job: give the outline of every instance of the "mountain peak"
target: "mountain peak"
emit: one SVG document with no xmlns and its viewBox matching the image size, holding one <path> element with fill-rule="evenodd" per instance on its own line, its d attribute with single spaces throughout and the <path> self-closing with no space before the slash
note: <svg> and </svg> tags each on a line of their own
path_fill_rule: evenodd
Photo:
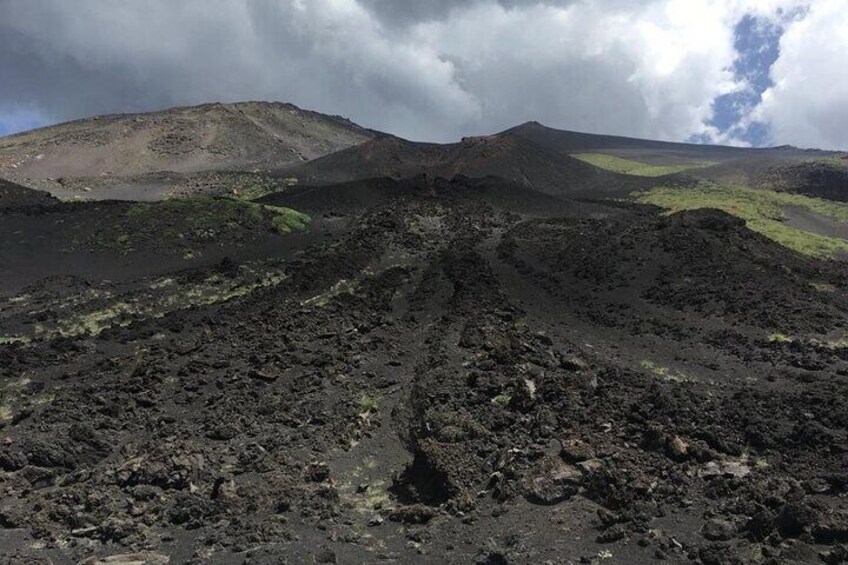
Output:
<svg viewBox="0 0 848 565">
<path fill-rule="evenodd" d="M 22 179 L 125 177 L 161 172 L 189 173 L 225 169 L 272 169 L 317 158 L 365 142 L 376 134 L 344 118 L 301 109 L 290 103 L 255 101 L 230 103 L 217 102 L 137 114 L 119 114 L 79 120 L 19 134 L 6 139 L 0 152 L 0 176 Z"/>
<path fill-rule="evenodd" d="M 526 129 L 551 129 L 535 120 L 531 120 L 520 124 L 506 131 L 512 131 Z"/>
</svg>

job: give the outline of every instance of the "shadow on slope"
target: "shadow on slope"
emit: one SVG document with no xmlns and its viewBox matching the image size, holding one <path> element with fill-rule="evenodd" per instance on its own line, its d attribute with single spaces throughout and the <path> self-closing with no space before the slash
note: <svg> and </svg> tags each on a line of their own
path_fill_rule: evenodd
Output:
<svg viewBox="0 0 848 565">
<path fill-rule="evenodd" d="M 300 245 L 315 240 L 313 230 L 300 231 L 310 219 L 292 210 L 273 208 L 254 203 L 222 198 L 203 198 L 144 203 L 110 201 L 86 203 L 59 203 L 51 207 L 21 208 L 0 210 L 0 239 L 8 244 L 0 246 L 0 292 L 7 292 L 44 277 L 63 275 L 74 275 L 87 278 L 123 280 L 215 263 L 228 256 L 237 260 L 285 256 Z"/>
<path fill-rule="evenodd" d="M 31 189 L 0 179 L 0 210 L 5 209 L 14 209 L 38 207 L 51 206 L 58 203 L 59 201 L 46 192 Z"/>
<path fill-rule="evenodd" d="M 673 164 L 675 159 L 689 160 L 726 161 L 742 158 L 761 157 L 769 157 L 781 159 L 796 159 L 820 156 L 824 157 L 836 155 L 832 152 L 803 149 L 790 146 L 756 149 L 726 146 L 658 141 L 615 136 L 590 134 L 549 128 L 537 122 L 528 122 L 503 132 L 530 140 L 539 145 L 560 153 L 565 154 L 599 151 L 652 164 Z"/>
<path fill-rule="evenodd" d="M 803 194 L 803 195 L 837 201 L 848 202 L 848 160 L 834 159 L 811 161 L 794 164 L 770 167 L 755 178 L 753 182 L 755 186 L 781 191 Z"/>
<path fill-rule="evenodd" d="M 591 218 L 621 213 L 622 209 L 612 202 L 600 202 L 555 196 L 538 191 L 516 182 L 497 177 L 476 178 L 458 175 L 449 179 L 421 174 L 410 178 L 371 178 L 324 186 L 297 186 L 278 193 L 261 198 L 257 202 L 270 205 L 290 207 L 311 214 L 321 214 L 329 217 L 363 213 L 372 208 L 394 200 L 424 198 L 442 201 L 470 200 L 484 202 L 503 212 L 528 217 L 548 217 L 561 216 Z"/>
<path fill-rule="evenodd" d="M 370 178 L 385 177 L 400 179 L 425 174 L 435 177 L 453 178 L 458 175 L 481 178 L 496 177 L 545 193 L 558 195 L 624 194 L 647 185 L 644 180 L 608 172 L 573 158 L 559 154 L 518 136 L 504 134 L 495 136 L 467 138 L 460 143 L 444 145 L 411 142 L 395 137 L 385 136 L 299 166 L 278 171 L 276 176 L 297 178 L 301 184 L 322 185 Z"/>
</svg>

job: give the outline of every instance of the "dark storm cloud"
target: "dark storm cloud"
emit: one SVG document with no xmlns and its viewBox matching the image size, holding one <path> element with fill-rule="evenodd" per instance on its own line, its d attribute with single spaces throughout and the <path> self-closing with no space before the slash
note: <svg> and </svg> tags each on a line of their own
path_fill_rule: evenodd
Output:
<svg viewBox="0 0 848 565">
<path fill-rule="evenodd" d="M 485 0 L 423 0 L 408 2 L 393 0 L 362 0 L 362 4 L 370 11 L 383 21 L 389 23 L 395 23 L 408 25 L 427 20 L 439 20 L 447 18 L 453 10 L 466 9 L 480 3 Z M 573 3 L 578 0 L 497 0 L 497 4 L 508 9 L 543 4 L 562 6 Z"/>
<path fill-rule="evenodd" d="M 423 0 L 416 2 L 398 2 L 394 0 L 363 0 L 362 4 L 370 11 L 387 23 L 397 23 L 408 24 L 429 19 L 441 19 L 447 17 L 452 9 L 459 7 L 465 7 L 476 2 L 478 0 L 466 0 L 460 2 L 456 0 Z"/>
<path fill-rule="evenodd" d="M 34 45 L 29 37 L 16 30 L 0 24 L 0 82 L 3 86 L 0 96 L 0 112 L 9 113 L 36 109 L 46 115 L 62 119 L 122 111 L 142 110 L 152 107 L 165 107 L 177 98 L 155 89 L 147 89 L 142 93 L 138 91 L 144 86 L 128 77 L 116 77 L 115 69 L 103 69 L 90 67 L 73 58 L 57 52 L 47 56 Z"/>
<path fill-rule="evenodd" d="M 81 0 L 77 2 L 4 0 L 0 5 L 0 114 L 35 108 L 51 120 L 62 120 L 100 113 L 155 109 L 177 104 L 254 99 L 284 100 L 325 112 L 346 114 L 374 127 L 402 130 L 426 137 L 435 135 L 451 112 L 467 112 L 472 98 L 451 83 L 449 65 L 409 44 L 393 45 L 383 38 L 374 19 L 356 3 L 198 0 L 175 2 L 159 0 L 131 4 L 106 0 Z M 430 122 L 418 123 L 424 115 Z"/>
<path fill-rule="evenodd" d="M 16 116 L 40 115 L 52 122 L 95 114 L 156 109 L 181 104 L 252 99 L 283 100 L 323 112 L 343 114 L 364 125 L 416 139 L 453 140 L 463 135 L 492 132 L 532 118 L 556 127 L 669 139 L 685 139 L 693 135 L 720 140 L 721 132 L 711 127 L 713 100 L 741 88 L 731 70 L 738 54 L 734 49 L 734 25 L 752 9 L 767 19 L 777 6 L 797 4 L 806 0 L 431 0 L 404 2 L 392 0 L 147 0 L 0 0 L 0 123 L 22 123 Z M 777 90 L 766 97 L 763 108 L 781 116 Z M 808 115 L 824 123 L 833 121 L 810 110 Z M 813 139 L 817 125 L 806 130 Z M 819 0 L 821 6 L 840 0 Z M 805 45 L 802 38 L 790 45 Z"/>
</svg>

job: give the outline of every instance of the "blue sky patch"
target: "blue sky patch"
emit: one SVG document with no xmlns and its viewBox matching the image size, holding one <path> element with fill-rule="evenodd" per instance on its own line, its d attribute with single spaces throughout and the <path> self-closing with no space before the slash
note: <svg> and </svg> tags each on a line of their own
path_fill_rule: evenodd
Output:
<svg viewBox="0 0 848 565">
<path fill-rule="evenodd" d="M 46 120 L 37 112 L 30 110 L 24 110 L 10 113 L 0 113 L 0 136 L 3 136 L 40 127 L 46 124 Z"/>
<path fill-rule="evenodd" d="M 737 24 L 735 32 L 735 47 L 739 55 L 733 67 L 735 77 L 747 84 L 744 90 L 719 97 L 713 102 L 714 118 L 710 124 L 723 133 L 730 132 L 737 138 L 759 147 L 767 142 L 768 132 L 764 125 L 753 123 L 746 126 L 739 124 L 748 112 L 762 101 L 762 93 L 773 85 L 769 75 L 770 69 L 779 56 L 779 43 L 784 27 L 769 20 L 747 15 Z"/>
<path fill-rule="evenodd" d="M 765 146 L 771 142 L 768 125 L 758 122 L 749 122 L 745 120 L 750 111 L 761 103 L 763 93 L 774 85 L 770 77 L 770 71 L 780 54 L 780 41 L 785 29 L 784 23 L 803 16 L 805 11 L 799 10 L 783 13 L 778 21 L 746 14 L 735 27 L 735 46 L 738 56 L 732 68 L 735 78 L 747 86 L 742 90 L 718 97 L 713 103 L 713 118 L 708 124 L 723 134 L 729 134 L 734 138 L 758 147 Z M 692 141 L 704 142 L 706 136 L 697 136 Z"/>
</svg>

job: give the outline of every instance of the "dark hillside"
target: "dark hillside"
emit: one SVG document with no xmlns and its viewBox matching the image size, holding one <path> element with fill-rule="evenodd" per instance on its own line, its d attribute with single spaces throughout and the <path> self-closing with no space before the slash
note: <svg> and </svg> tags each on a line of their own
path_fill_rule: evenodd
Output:
<svg viewBox="0 0 848 565">
<path fill-rule="evenodd" d="M 574 132 L 549 128 L 537 122 L 528 122 L 505 131 L 504 133 L 526 138 L 537 144 L 557 152 L 567 154 L 591 152 L 601 152 L 651 163 L 666 163 L 673 159 L 684 160 L 725 161 L 742 158 L 758 158 L 795 159 L 832 156 L 836 153 L 816 150 L 807 150 L 789 146 L 762 149 L 670 142 Z"/>
<path fill-rule="evenodd" d="M 279 171 L 276 176 L 297 179 L 299 183 L 310 185 L 334 184 L 348 180 L 384 177 L 399 179 L 425 174 L 434 177 L 452 178 L 458 176 L 481 178 L 496 177 L 545 193 L 557 195 L 592 194 L 624 194 L 636 188 L 647 185 L 645 181 L 605 171 L 573 158 L 561 155 L 518 136 L 500 135 L 488 137 L 466 138 L 461 143 L 445 145 L 415 143 L 390 136 L 377 138 L 366 143 L 313 161 L 300 166 Z"/>
<path fill-rule="evenodd" d="M 59 201 L 45 192 L 31 189 L 0 179 L 0 209 L 21 208 L 36 207 L 53 205 Z"/>
<path fill-rule="evenodd" d="M 836 160 L 807 162 L 789 165 L 774 166 L 763 172 L 754 179 L 755 185 L 776 190 L 796 193 L 819 198 L 844 202 L 848 201 L 848 161 L 840 162 Z"/>
</svg>

